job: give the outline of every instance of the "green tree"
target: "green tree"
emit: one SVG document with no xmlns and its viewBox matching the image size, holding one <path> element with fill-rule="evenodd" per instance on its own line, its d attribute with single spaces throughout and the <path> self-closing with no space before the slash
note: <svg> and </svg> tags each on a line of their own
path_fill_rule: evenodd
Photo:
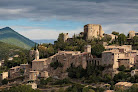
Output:
<svg viewBox="0 0 138 92">
<path fill-rule="evenodd" d="M 112 33 L 113 35 L 117 35 L 118 37 L 119 33 L 120 32 L 113 31 Z"/>
<path fill-rule="evenodd" d="M 127 73 L 123 72 L 119 72 L 119 73 L 115 75 L 113 79 L 114 81 L 114 82 L 127 81 L 127 78 L 130 77 Z"/>
<path fill-rule="evenodd" d="M 3 79 L 2 81 L 2 85 L 8 84 L 8 80 L 7 79 Z"/>
<path fill-rule="evenodd" d="M 57 41 L 54 42 L 54 46 L 55 44 L 56 49 L 64 50 L 64 49 L 66 45 L 66 43 L 65 43 L 63 38 L 64 36 L 63 32 L 62 34 L 61 32 L 58 37 Z"/>
<path fill-rule="evenodd" d="M 119 45 L 124 45 L 126 42 L 126 37 L 123 33 L 119 35 L 118 38 Z"/>
<path fill-rule="evenodd" d="M 59 60 L 52 62 L 51 61 L 50 66 L 53 67 L 55 69 L 57 69 L 59 67 L 63 67 L 63 64 L 59 62 L 57 61 Z"/>
<path fill-rule="evenodd" d="M 101 39 L 105 42 L 107 42 L 111 41 L 111 36 L 109 35 L 103 35 L 105 36 Z"/>
<path fill-rule="evenodd" d="M 91 52 L 91 54 L 97 56 L 97 57 L 101 57 L 102 52 L 105 50 L 104 46 L 100 44 L 96 44 L 96 45 L 92 47 Z"/>
<path fill-rule="evenodd" d="M 123 65 L 119 66 L 118 70 L 121 71 L 125 71 L 126 69 L 127 68 Z"/>
<path fill-rule="evenodd" d="M 132 40 L 133 41 L 133 45 L 136 46 L 138 46 L 138 36 L 134 36 Z"/>
</svg>

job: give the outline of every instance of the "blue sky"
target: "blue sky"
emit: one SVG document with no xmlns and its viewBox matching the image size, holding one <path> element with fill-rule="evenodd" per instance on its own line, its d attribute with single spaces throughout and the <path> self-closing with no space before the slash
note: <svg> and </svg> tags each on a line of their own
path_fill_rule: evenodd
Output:
<svg viewBox="0 0 138 92">
<path fill-rule="evenodd" d="M 57 39 L 59 33 L 63 32 L 66 33 L 68 32 L 71 37 L 74 33 L 76 34 L 82 31 L 83 31 L 83 26 L 86 24 L 101 24 L 105 33 L 110 33 L 113 31 L 118 31 L 118 32 L 127 34 L 129 30 L 133 30 L 137 31 L 138 27 L 138 1 L 136 0 L 41 0 L 43 1 L 37 0 L 1 0 L 0 3 L 0 28 L 2 28 L 8 26 L 10 27 L 21 34 L 31 39 Z"/>
</svg>

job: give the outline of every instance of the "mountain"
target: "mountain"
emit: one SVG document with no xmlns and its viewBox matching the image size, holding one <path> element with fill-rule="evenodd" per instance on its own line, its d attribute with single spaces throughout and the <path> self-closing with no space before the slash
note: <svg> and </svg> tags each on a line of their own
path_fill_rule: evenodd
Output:
<svg viewBox="0 0 138 92">
<path fill-rule="evenodd" d="M 41 43 L 49 43 L 54 44 L 54 41 L 57 41 L 54 39 L 42 39 L 38 40 L 32 40 L 35 42 L 40 44 Z"/>
<path fill-rule="evenodd" d="M 29 49 L 36 44 L 35 43 L 35 42 L 32 41 L 27 38 L 16 32 L 12 29 L 10 27 L 6 27 L 1 29 L 0 30 L 0 41 L 6 43 L 20 47 L 25 49 Z"/>
</svg>

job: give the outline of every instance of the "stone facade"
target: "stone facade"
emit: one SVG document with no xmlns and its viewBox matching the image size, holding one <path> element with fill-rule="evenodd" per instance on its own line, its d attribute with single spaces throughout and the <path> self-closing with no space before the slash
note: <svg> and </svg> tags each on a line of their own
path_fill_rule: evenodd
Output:
<svg viewBox="0 0 138 92">
<path fill-rule="evenodd" d="M 134 36 L 138 36 L 138 32 L 133 31 L 129 31 L 129 37 L 131 40 Z"/>
<path fill-rule="evenodd" d="M 37 79 L 39 76 L 39 71 L 30 71 L 29 74 L 29 80 L 37 80 Z"/>
<path fill-rule="evenodd" d="M 136 50 L 132 50 L 132 46 L 130 45 L 123 45 L 121 46 L 105 46 L 106 52 L 105 50 L 102 54 L 102 63 L 100 64 L 105 65 L 112 65 L 113 67 L 113 69 L 115 69 L 119 68 L 119 66 L 123 65 L 127 68 L 129 69 L 129 68 L 134 66 L 136 60 L 135 58 L 137 55 L 138 51 Z"/>
<path fill-rule="evenodd" d="M 88 45 L 84 46 L 84 52 L 92 53 L 91 52 L 91 45 Z"/>
<path fill-rule="evenodd" d="M 69 37 L 68 33 L 63 33 L 63 39 L 65 43 Z"/>
<path fill-rule="evenodd" d="M 98 24 L 88 24 L 84 26 L 84 35 L 86 38 L 86 40 L 92 40 L 94 38 L 102 38 L 104 33 L 103 29 L 102 31 L 102 26 Z"/>
<path fill-rule="evenodd" d="M 20 66 L 18 66 L 10 68 L 9 73 L 10 74 L 9 77 L 11 78 L 15 78 L 20 76 Z"/>
<path fill-rule="evenodd" d="M 36 49 L 35 54 L 35 60 L 38 60 L 39 58 L 39 53 L 38 49 Z"/>
<path fill-rule="evenodd" d="M 0 76 L 1 80 L 8 78 L 8 72 L 4 72 L 3 73 L 2 72 Z"/>
<path fill-rule="evenodd" d="M 118 63 L 120 67 L 121 66 L 123 65 L 128 69 L 132 67 L 133 67 L 134 63 L 134 58 L 128 57 L 129 58 L 124 58 L 120 59 L 122 58 L 118 59 Z"/>
<path fill-rule="evenodd" d="M 48 78 L 49 76 L 47 71 L 43 71 L 43 73 L 42 71 L 40 77 L 44 78 Z"/>
<path fill-rule="evenodd" d="M 12 78 L 10 79 L 16 78 L 21 76 L 25 76 L 27 78 L 31 69 L 31 66 L 28 64 L 20 64 L 20 66 L 18 66 L 10 68 L 9 73 L 9 78 Z"/>
<path fill-rule="evenodd" d="M 32 71 L 37 71 L 41 72 L 39 74 L 40 77 L 45 77 L 45 78 L 49 76 L 54 76 L 63 77 L 67 76 L 66 72 L 67 68 L 69 68 L 71 65 L 72 64 L 76 66 L 76 67 L 81 65 L 85 70 L 89 61 L 90 62 L 91 62 L 93 58 L 93 57 L 90 52 L 91 52 L 91 46 L 89 45 L 87 45 L 85 49 L 86 52 L 81 53 L 80 51 L 57 51 L 59 52 L 54 55 L 48 58 L 35 60 L 32 61 Z M 51 62 L 55 62 L 56 61 L 60 62 L 63 66 L 62 68 L 53 69 L 50 65 Z"/>
<path fill-rule="evenodd" d="M 109 51 L 110 50 L 119 50 L 119 52 L 123 52 L 130 51 L 132 50 L 132 46 L 130 45 L 124 45 L 120 46 L 116 45 L 108 45 L 110 46 L 105 46 L 105 49 Z"/>
<path fill-rule="evenodd" d="M 35 71 L 42 71 L 46 65 L 47 63 L 46 64 L 47 59 L 40 59 L 36 60 L 33 60 L 32 63 L 32 70 Z"/>
<path fill-rule="evenodd" d="M 132 39 L 135 35 L 135 31 L 129 31 L 129 38 L 131 38 Z"/>
<path fill-rule="evenodd" d="M 20 64 L 20 70 L 23 70 L 24 72 L 23 76 L 24 74 L 25 76 L 28 75 L 30 70 L 31 70 L 31 66 L 28 64 Z"/>
</svg>

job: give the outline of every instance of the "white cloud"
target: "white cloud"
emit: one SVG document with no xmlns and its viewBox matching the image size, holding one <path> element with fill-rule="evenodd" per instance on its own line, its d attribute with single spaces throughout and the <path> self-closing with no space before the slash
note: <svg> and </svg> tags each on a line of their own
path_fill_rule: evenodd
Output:
<svg viewBox="0 0 138 92">
<path fill-rule="evenodd" d="M 104 29 L 105 33 L 111 33 L 112 31 L 116 31 L 120 33 L 123 33 L 127 35 L 129 31 L 133 30 L 137 32 L 138 32 L 137 28 L 138 30 L 138 24 L 110 24 L 108 25 L 104 25 L 103 27 L 103 31 Z"/>
<path fill-rule="evenodd" d="M 23 26 L 12 26 L 13 29 L 15 29 L 15 31 L 18 30 L 17 32 L 30 39 L 36 40 L 37 39 L 57 39 L 60 32 L 61 34 L 62 32 L 65 33 L 69 33 L 69 36 L 71 37 L 75 34 L 73 33 L 77 34 L 79 34 L 77 33 L 84 31 L 81 29 L 71 30 L 65 31 L 67 30 L 62 30 L 58 31 L 60 30 L 48 29 L 39 27 L 35 27 Z"/>
</svg>

